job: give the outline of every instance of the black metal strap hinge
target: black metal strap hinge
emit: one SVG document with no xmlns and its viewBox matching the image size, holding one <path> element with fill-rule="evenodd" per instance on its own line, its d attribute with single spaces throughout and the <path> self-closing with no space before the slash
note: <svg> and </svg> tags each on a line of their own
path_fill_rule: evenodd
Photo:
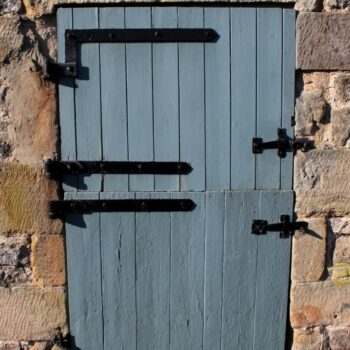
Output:
<svg viewBox="0 0 350 350">
<path fill-rule="evenodd" d="M 63 161 L 47 160 L 45 163 L 45 172 L 48 177 L 55 180 L 65 174 L 76 174 L 74 175 L 83 174 L 133 174 L 137 175 L 146 174 L 169 175 L 187 175 L 193 170 L 189 163 L 183 162 L 129 162 L 107 161 Z"/>
<path fill-rule="evenodd" d="M 286 129 L 280 128 L 276 130 L 277 132 L 278 139 L 274 141 L 264 142 L 262 138 L 253 138 L 252 143 L 252 151 L 254 154 L 258 154 L 262 153 L 264 149 L 277 149 L 279 158 L 285 158 L 287 151 L 291 151 L 300 150 L 303 152 L 305 152 L 311 148 L 312 148 L 312 143 L 310 140 L 302 139 L 292 139 L 287 136 Z"/>
<path fill-rule="evenodd" d="M 55 67 L 51 67 L 51 71 L 57 75 L 69 77 L 76 77 L 78 73 L 77 68 L 77 64 L 78 44 L 85 43 L 143 43 L 147 42 L 152 43 L 201 42 L 206 43 L 218 41 L 219 35 L 215 30 L 208 28 L 200 29 L 154 28 L 152 29 L 97 29 L 75 30 L 66 30 L 65 35 L 65 62 L 56 64 Z"/>
<path fill-rule="evenodd" d="M 280 232 L 280 238 L 284 239 L 289 237 L 293 235 L 296 230 L 307 229 L 308 223 L 303 221 L 297 222 L 291 222 L 289 215 L 281 215 L 281 223 L 268 224 L 268 221 L 264 220 L 253 220 L 252 225 L 252 229 L 251 233 L 257 235 L 264 235 L 269 231 L 276 232 Z"/>
<path fill-rule="evenodd" d="M 95 212 L 175 212 L 173 211 L 182 212 L 194 211 L 196 205 L 192 200 L 188 199 L 122 199 L 120 200 L 63 200 L 51 201 L 49 204 L 49 214 L 52 219 L 61 217 L 66 213 L 76 213 L 87 214 Z"/>
</svg>

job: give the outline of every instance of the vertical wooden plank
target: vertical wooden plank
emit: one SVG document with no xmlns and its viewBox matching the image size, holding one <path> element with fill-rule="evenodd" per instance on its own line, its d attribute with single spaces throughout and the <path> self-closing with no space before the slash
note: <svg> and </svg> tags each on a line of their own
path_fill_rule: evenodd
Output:
<svg viewBox="0 0 350 350">
<path fill-rule="evenodd" d="M 204 26 L 207 28 L 213 28 L 219 33 L 220 39 L 215 43 L 205 43 L 205 108 L 206 124 L 205 128 L 206 132 L 206 157 L 205 161 L 206 169 L 206 190 L 221 190 L 230 188 L 230 16 L 228 8 L 206 8 L 204 14 Z"/>
<path fill-rule="evenodd" d="M 126 98 L 126 78 L 125 55 L 125 44 L 100 44 L 101 76 L 101 98 L 102 120 L 102 129 L 103 159 L 107 161 L 128 161 L 127 121 Z M 99 12 L 101 29 L 110 28 L 124 28 L 124 8 L 100 8 Z M 104 191 L 128 191 L 128 175 L 104 175 Z"/>
<path fill-rule="evenodd" d="M 204 98 L 204 44 L 200 43 L 179 43 L 179 80 L 180 102 L 180 157 L 182 161 L 189 162 L 194 170 L 191 173 L 180 177 L 181 190 L 188 190 L 199 191 L 205 189 L 205 121 Z M 203 8 L 178 8 L 178 24 L 179 28 L 203 28 Z"/>
<path fill-rule="evenodd" d="M 287 129 L 287 134 L 291 137 L 293 137 L 293 129 L 291 125 L 291 118 L 294 114 L 294 101 L 295 79 L 295 11 L 292 9 L 283 9 L 283 55 L 282 88 L 282 128 Z M 281 160 L 281 189 L 292 189 L 293 159 L 293 153 L 287 153 L 287 157 Z"/>
<path fill-rule="evenodd" d="M 254 317 L 256 266 L 257 237 L 250 234 L 252 219 L 258 216 L 259 197 L 259 193 L 254 191 L 246 192 L 226 192 L 225 220 L 224 254 L 223 265 L 223 293 L 222 342 L 221 349 L 252 349 L 254 337 Z M 262 347 L 259 349 L 283 349 L 277 347 L 267 348 Z"/>
<path fill-rule="evenodd" d="M 90 350 L 103 349 L 103 331 L 102 308 L 101 281 L 100 229 L 100 222 L 99 213 L 91 214 L 67 214 L 66 219 L 66 243 L 67 257 L 68 287 L 70 330 L 76 349 Z M 66 199 L 98 199 L 98 193 L 77 193 L 70 193 L 66 194 Z"/>
<path fill-rule="evenodd" d="M 79 74 L 76 80 L 75 96 L 76 110 L 76 126 L 77 148 L 77 160 L 101 160 L 101 121 L 100 98 L 100 73 L 99 44 L 82 44 L 78 50 L 78 56 Z M 98 8 L 73 8 L 73 21 L 74 29 L 89 29 L 98 28 Z M 80 175 L 78 181 L 79 190 L 97 191 L 101 190 L 101 175 L 86 176 Z"/>
<path fill-rule="evenodd" d="M 128 141 L 129 157 L 129 161 L 152 161 L 154 158 L 153 143 L 153 131 L 152 84 L 152 45 L 149 43 L 126 44 L 127 76 Z M 130 7 L 125 9 L 125 16 L 126 28 L 151 28 L 151 9 L 146 7 L 134 8 Z M 129 177 L 130 185 L 130 190 L 143 191 L 154 190 L 154 175 L 132 175 Z"/>
<path fill-rule="evenodd" d="M 178 75 L 178 43 L 153 44 L 153 94 L 154 116 L 154 155 L 156 161 L 179 161 L 179 140 Z M 152 26 L 155 28 L 177 28 L 177 7 L 154 7 L 152 10 Z M 179 176 L 155 176 L 155 190 L 164 191 L 179 190 Z"/>
<path fill-rule="evenodd" d="M 135 213 L 101 213 L 101 220 L 102 276 L 104 331 L 104 350 L 115 349 L 125 349 L 136 350 L 136 296 L 135 251 Z M 101 193 L 101 199 L 133 199 L 136 195 L 129 193 Z"/>
<path fill-rule="evenodd" d="M 76 160 L 76 142 L 75 113 L 74 90 L 74 78 L 60 78 L 58 83 L 59 85 L 59 96 L 58 94 L 59 102 L 61 141 L 61 159 L 65 161 L 72 161 Z M 57 50 L 58 62 L 65 62 L 65 33 L 66 29 L 72 29 L 73 25 L 72 9 L 64 8 L 59 8 L 57 12 Z M 77 181 L 77 176 L 64 176 L 63 181 L 63 189 L 66 191 L 76 191 Z"/>
<path fill-rule="evenodd" d="M 208 192 L 206 195 L 206 210 L 205 245 L 204 286 L 204 316 L 203 339 L 203 350 L 221 349 L 221 336 L 223 281 L 223 256 L 224 238 L 225 196 L 224 192 Z"/>
<path fill-rule="evenodd" d="M 257 11 L 257 137 L 261 137 L 265 141 L 277 140 L 277 130 L 281 125 L 281 103 L 282 61 L 282 9 L 274 8 L 258 8 Z M 280 158 L 278 157 L 276 148 L 271 150 L 264 150 L 263 153 L 256 156 L 256 189 L 280 189 Z"/>
<path fill-rule="evenodd" d="M 161 213 L 136 213 L 136 266 L 137 278 L 136 282 L 137 304 L 137 347 L 140 349 L 169 349 L 169 318 L 170 262 L 170 239 L 171 229 L 169 212 Z M 137 193 L 136 198 L 169 198 L 171 194 Z"/>
<path fill-rule="evenodd" d="M 255 185 L 255 157 L 252 153 L 252 138 L 255 137 L 256 119 L 256 9 L 252 8 L 231 8 L 231 111 L 231 189 L 254 189 Z"/>
<path fill-rule="evenodd" d="M 255 331 L 254 350 L 267 349 L 284 349 L 287 314 L 290 265 L 290 257 L 291 239 L 279 239 L 279 233 L 271 232 L 266 235 L 258 237 L 258 250 L 257 263 L 256 286 L 255 321 Z M 260 193 L 259 210 L 261 219 L 267 220 L 271 223 L 280 221 L 280 214 L 292 215 L 293 211 L 293 191 L 263 191 Z"/>
<path fill-rule="evenodd" d="M 175 212 L 171 214 L 171 233 L 171 275 L 170 288 L 171 292 L 170 305 L 171 322 L 170 327 L 170 349 L 175 350 L 182 349 L 203 350 L 203 313 L 204 265 L 204 257 L 205 243 L 204 239 L 205 233 L 205 193 L 196 193 L 174 193 L 171 198 L 189 198 L 193 200 L 197 206 L 193 212 Z"/>
</svg>

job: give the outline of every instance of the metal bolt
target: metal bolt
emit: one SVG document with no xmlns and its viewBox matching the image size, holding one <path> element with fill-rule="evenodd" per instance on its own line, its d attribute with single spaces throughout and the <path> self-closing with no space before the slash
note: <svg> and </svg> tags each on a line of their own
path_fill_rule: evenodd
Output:
<svg viewBox="0 0 350 350">
<path fill-rule="evenodd" d="M 160 33 L 157 31 L 154 32 L 154 37 L 157 38 L 158 38 Z"/>
<path fill-rule="evenodd" d="M 108 34 L 108 35 L 110 39 L 113 39 L 117 36 L 115 34 L 111 33 Z"/>
<path fill-rule="evenodd" d="M 68 38 L 71 40 L 77 40 L 77 36 L 75 34 L 71 33 L 68 35 Z"/>
<path fill-rule="evenodd" d="M 141 202 L 141 208 L 142 210 L 146 210 L 147 208 L 147 204 L 145 202 Z"/>
</svg>

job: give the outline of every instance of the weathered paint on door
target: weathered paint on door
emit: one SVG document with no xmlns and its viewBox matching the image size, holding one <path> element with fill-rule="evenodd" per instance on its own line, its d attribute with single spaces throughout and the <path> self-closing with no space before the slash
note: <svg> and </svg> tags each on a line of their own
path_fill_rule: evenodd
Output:
<svg viewBox="0 0 350 350">
<path fill-rule="evenodd" d="M 174 350 L 283 349 L 288 299 L 290 240 L 282 240 L 274 233 L 258 237 L 250 233 L 251 221 L 258 218 L 277 222 L 281 214 L 291 214 L 293 205 L 292 178 L 292 154 L 280 161 L 274 149 L 254 156 L 251 150 L 252 138 L 258 136 L 267 141 L 276 139 L 276 128 L 285 127 L 290 137 L 294 98 L 294 10 L 272 8 L 123 7 L 105 8 L 64 8 L 58 10 L 58 56 L 60 62 L 64 62 L 64 33 L 66 29 L 119 28 L 214 28 L 221 37 L 216 43 L 188 43 L 82 44 L 79 53 L 79 76 L 74 80 L 67 78 L 60 80 L 61 155 L 63 160 L 186 161 L 194 168 L 191 174 L 182 176 L 140 175 L 102 175 L 66 177 L 64 186 L 66 199 L 175 198 L 190 198 L 198 205 L 192 213 L 95 213 L 87 215 L 69 214 L 66 218 L 66 229 L 70 326 L 77 349 Z"/>
</svg>

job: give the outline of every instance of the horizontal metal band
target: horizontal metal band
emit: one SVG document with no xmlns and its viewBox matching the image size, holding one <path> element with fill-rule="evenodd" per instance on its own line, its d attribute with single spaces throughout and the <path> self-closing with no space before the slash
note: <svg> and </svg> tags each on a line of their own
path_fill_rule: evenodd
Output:
<svg viewBox="0 0 350 350">
<path fill-rule="evenodd" d="M 49 160 L 45 162 L 45 169 L 46 175 L 50 178 L 58 178 L 64 174 L 137 174 L 141 175 L 144 174 L 171 175 L 188 175 L 193 169 L 189 164 L 184 162 L 129 162 L 107 161 L 79 161 L 75 162 L 71 161 L 57 161 Z"/>
<path fill-rule="evenodd" d="M 175 212 L 186 212 L 194 210 L 196 205 L 191 199 L 139 199 L 135 200 L 131 199 L 124 199 L 120 200 L 65 200 L 49 201 L 49 210 L 50 218 L 54 219 L 61 217 L 66 213 L 82 213 L 80 214 L 98 212 Z"/>
<path fill-rule="evenodd" d="M 215 30 L 208 28 L 194 28 L 190 29 L 182 28 L 154 28 L 150 29 L 80 29 L 82 30 L 66 29 L 65 36 L 66 41 L 76 42 L 97 43 L 132 43 L 155 42 L 214 42 L 218 40 L 219 36 Z"/>
<path fill-rule="evenodd" d="M 216 42 L 219 38 L 218 32 L 210 28 L 193 28 L 189 29 L 183 28 L 154 28 L 152 29 L 85 29 L 77 30 L 67 29 L 65 32 L 65 62 L 50 65 L 50 74 L 54 77 L 64 76 L 71 77 L 75 77 L 79 74 L 77 65 L 78 59 L 78 44 L 87 43 L 171 43 L 184 42 L 193 43 L 200 42 L 205 43 Z"/>
</svg>

